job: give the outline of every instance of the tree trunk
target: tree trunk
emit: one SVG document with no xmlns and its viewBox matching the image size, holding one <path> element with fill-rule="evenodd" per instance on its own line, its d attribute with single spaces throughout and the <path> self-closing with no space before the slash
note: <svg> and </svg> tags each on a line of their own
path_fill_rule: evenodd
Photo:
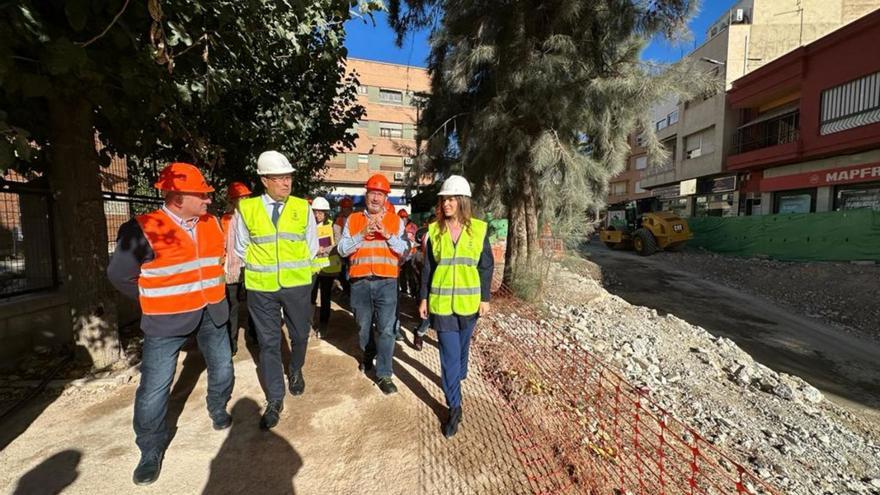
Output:
<svg viewBox="0 0 880 495">
<path fill-rule="evenodd" d="M 508 230 L 503 283 L 507 286 L 515 289 L 530 282 L 537 283 L 539 279 L 540 251 L 538 224 L 538 200 L 533 177 L 526 172 L 519 176 L 517 192 L 508 196 Z"/>
<path fill-rule="evenodd" d="M 109 258 L 106 220 L 102 195 L 98 157 L 95 149 L 91 103 L 80 97 L 49 100 L 51 133 L 50 168 L 49 178 L 53 197 L 57 202 L 62 236 L 61 249 L 62 263 L 61 282 L 68 298 L 78 359 L 91 359 L 92 366 L 99 369 L 111 365 L 122 356 L 118 332 L 115 292 L 105 273 Z"/>
</svg>

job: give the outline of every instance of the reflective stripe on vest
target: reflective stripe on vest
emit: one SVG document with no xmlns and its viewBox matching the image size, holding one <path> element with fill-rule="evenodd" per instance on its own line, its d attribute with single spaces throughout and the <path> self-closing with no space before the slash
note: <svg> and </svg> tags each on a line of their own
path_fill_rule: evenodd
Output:
<svg viewBox="0 0 880 495">
<path fill-rule="evenodd" d="M 225 296 L 225 276 L 221 262 L 225 249 L 223 232 L 217 219 L 210 215 L 200 217 L 192 237 L 161 209 L 136 218 L 154 254 L 154 258 L 141 266 L 141 271 L 138 280 L 139 300 L 142 312 L 147 315 L 181 314 L 198 310 L 208 305 L 221 302 Z"/>
<path fill-rule="evenodd" d="M 388 246 L 386 239 L 370 239 L 364 241 L 350 257 L 349 277 L 354 278 L 377 276 L 391 278 L 398 278 L 399 270 L 398 262 L 400 257 Z M 349 215 L 347 223 L 350 235 L 354 236 L 363 231 L 369 222 L 363 211 Z M 392 235 L 398 235 L 400 228 L 400 218 L 396 215 L 386 213 L 382 217 L 383 228 Z"/>
<path fill-rule="evenodd" d="M 272 222 L 266 210 L 262 196 L 240 200 L 239 207 L 241 218 L 249 233 L 249 242 L 245 257 L 245 285 L 247 289 L 264 292 L 273 292 L 284 288 L 302 286 L 312 284 L 312 268 L 311 255 L 306 240 L 309 210 L 308 203 L 300 198 L 288 197 L 279 217 L 277 228 Z"/>
<path fill-rule="evenodd" d="M 482 252 L 488 225 L 479 219 L 471 219 L 470 227 L 463 229 L 457 242 L 453 243 L 451 233 L 447 230 L 441 234 L 437 222 L 430 224 L 428 233 L 434 258 L 437 262 L 431 281 L 429 295 L 429 312 L 438 315 L 453 315 L 468 316 L 478 312 L 481 299 L 481 282 L 477 267 Z"/>
</svg>

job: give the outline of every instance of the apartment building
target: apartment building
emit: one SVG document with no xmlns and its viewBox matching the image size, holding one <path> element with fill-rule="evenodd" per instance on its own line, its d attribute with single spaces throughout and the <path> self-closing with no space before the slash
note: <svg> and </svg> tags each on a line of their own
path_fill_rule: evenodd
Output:
<svg viewBox="0 0 880 495">
<path fill-rule="evenodd" d="M 418 67 L 351 58 L 347 59 L 347 69 L 356 73 L 360 84 L 358 88 L 358 102 L 367 110 L 364 116 L 351 131 L 358 134 L 354 149 L 329 159 L 325 179 L 331 198 L 338 199 L 344 196 L 352 197 L 356 202 L 362 200 L 364 193 L 363 185 L 370 176 L 376 173 L 384 174 L 392 185 L 390 200 L 396 204 L 405 204 L 407 195 L 406 187 L 409 180 L 414 158 L 417 153 L 415 136 L 419 115 L 418 103 L 420 96 L 427 94 L 430 88 L 430 81 L 426 70 Z"/>
<path fill-rule="evenodd" d="M 782 56 L 880 8 L 880 0 L 742 0 L 721 16 L 708 28 L 705 41 L 688 54 L 704 70 L 721 79 L 724 90 L 705 94 L 691 100 L 658 105 L 654 110 L 655 132 L 670 151 L 670 159 L 664 163 L 648 158 L 648 167 L 630 179 L 626 196 L 618 195 L 614 198 L 634 199 L 644 194 L 635 190 L 635 184 L 659 198 L 663 206 L 686 216 L 732 216 L 747 213 L 739 191 L 739 174 L 726 168 L 726 160 L 734 146 L 734 138 L 741 115 L 728 104 L 726 90 L 730 89 L 734 81 Z M 633 161 L 644 152 L 636 146 L 630 154 Z"/>
<path fill-rule="evenodd" d="M 729 105 L 739 117 L 733 137 L 733 146 L 727 159 L 727 169 L 742 178 L 740 190 L 746 214 L 827 212 L 866 208 L 880 211 L 880 57 L 870 55 L 880 39 L 880 9 L 814 42 L 795 50 L 735 81 L 727 96 Z"/>
</svg>

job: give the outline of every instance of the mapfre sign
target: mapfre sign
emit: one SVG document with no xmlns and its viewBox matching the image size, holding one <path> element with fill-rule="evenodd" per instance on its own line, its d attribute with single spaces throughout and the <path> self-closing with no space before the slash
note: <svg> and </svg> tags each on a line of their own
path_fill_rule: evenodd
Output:
<svg viewBox="0 0 880 495">
<path fill-rule="evenodd" d="M 791 175 L 776 177 L 766 177 L 762 179 L 760 187 L 762 191 L 773 191 L 816 187 L 874 181 L 880 181 L 880 162 L 874 163 Z"/>
</svg>

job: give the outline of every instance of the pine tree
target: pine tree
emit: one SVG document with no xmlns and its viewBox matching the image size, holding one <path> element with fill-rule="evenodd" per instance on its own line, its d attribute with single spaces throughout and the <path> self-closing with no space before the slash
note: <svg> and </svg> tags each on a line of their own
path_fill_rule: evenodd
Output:
<svg viewBox="0 0 880 495">
<path fill-rule="evenodd" d="M 628 157 L 628 135 L 643 129 L 654 158 L 662 158 L 665 153 L 653 134 L 647 111 L 662 98 L 677 97 L 685 100 L 711 84 L 707 77 L 692 68 L 688 61 L 666 66 L 640 61 L 640 54 L 653 36 L 678 37 L 684 33 L 687 20 L 695 10 L 694 2 L 683 0 L 565 0 L 488 2 L 469 0 L 397 0 L 389 4 L 390 21 L 401 40 L 408 30 L 432 27 L 429 66 L 432 79 L 432 94 L 422 122 L 430 156 L 448 155 L 450 148 L 459 158 L 458 168 L 471 180 L 482 205 L 500 204 L 509 221 L 504 281 L 513 288 L 532 286 L 541 279 L 532 271 L 541 262 L 540 227 L 546 222 L 557 236 L 582 236 L 591 226 L 587 211 L 600 211 L 610 178 L 622 170 Z M 455 132 L 435 132 L 439 125 Z"/>
</svg>

